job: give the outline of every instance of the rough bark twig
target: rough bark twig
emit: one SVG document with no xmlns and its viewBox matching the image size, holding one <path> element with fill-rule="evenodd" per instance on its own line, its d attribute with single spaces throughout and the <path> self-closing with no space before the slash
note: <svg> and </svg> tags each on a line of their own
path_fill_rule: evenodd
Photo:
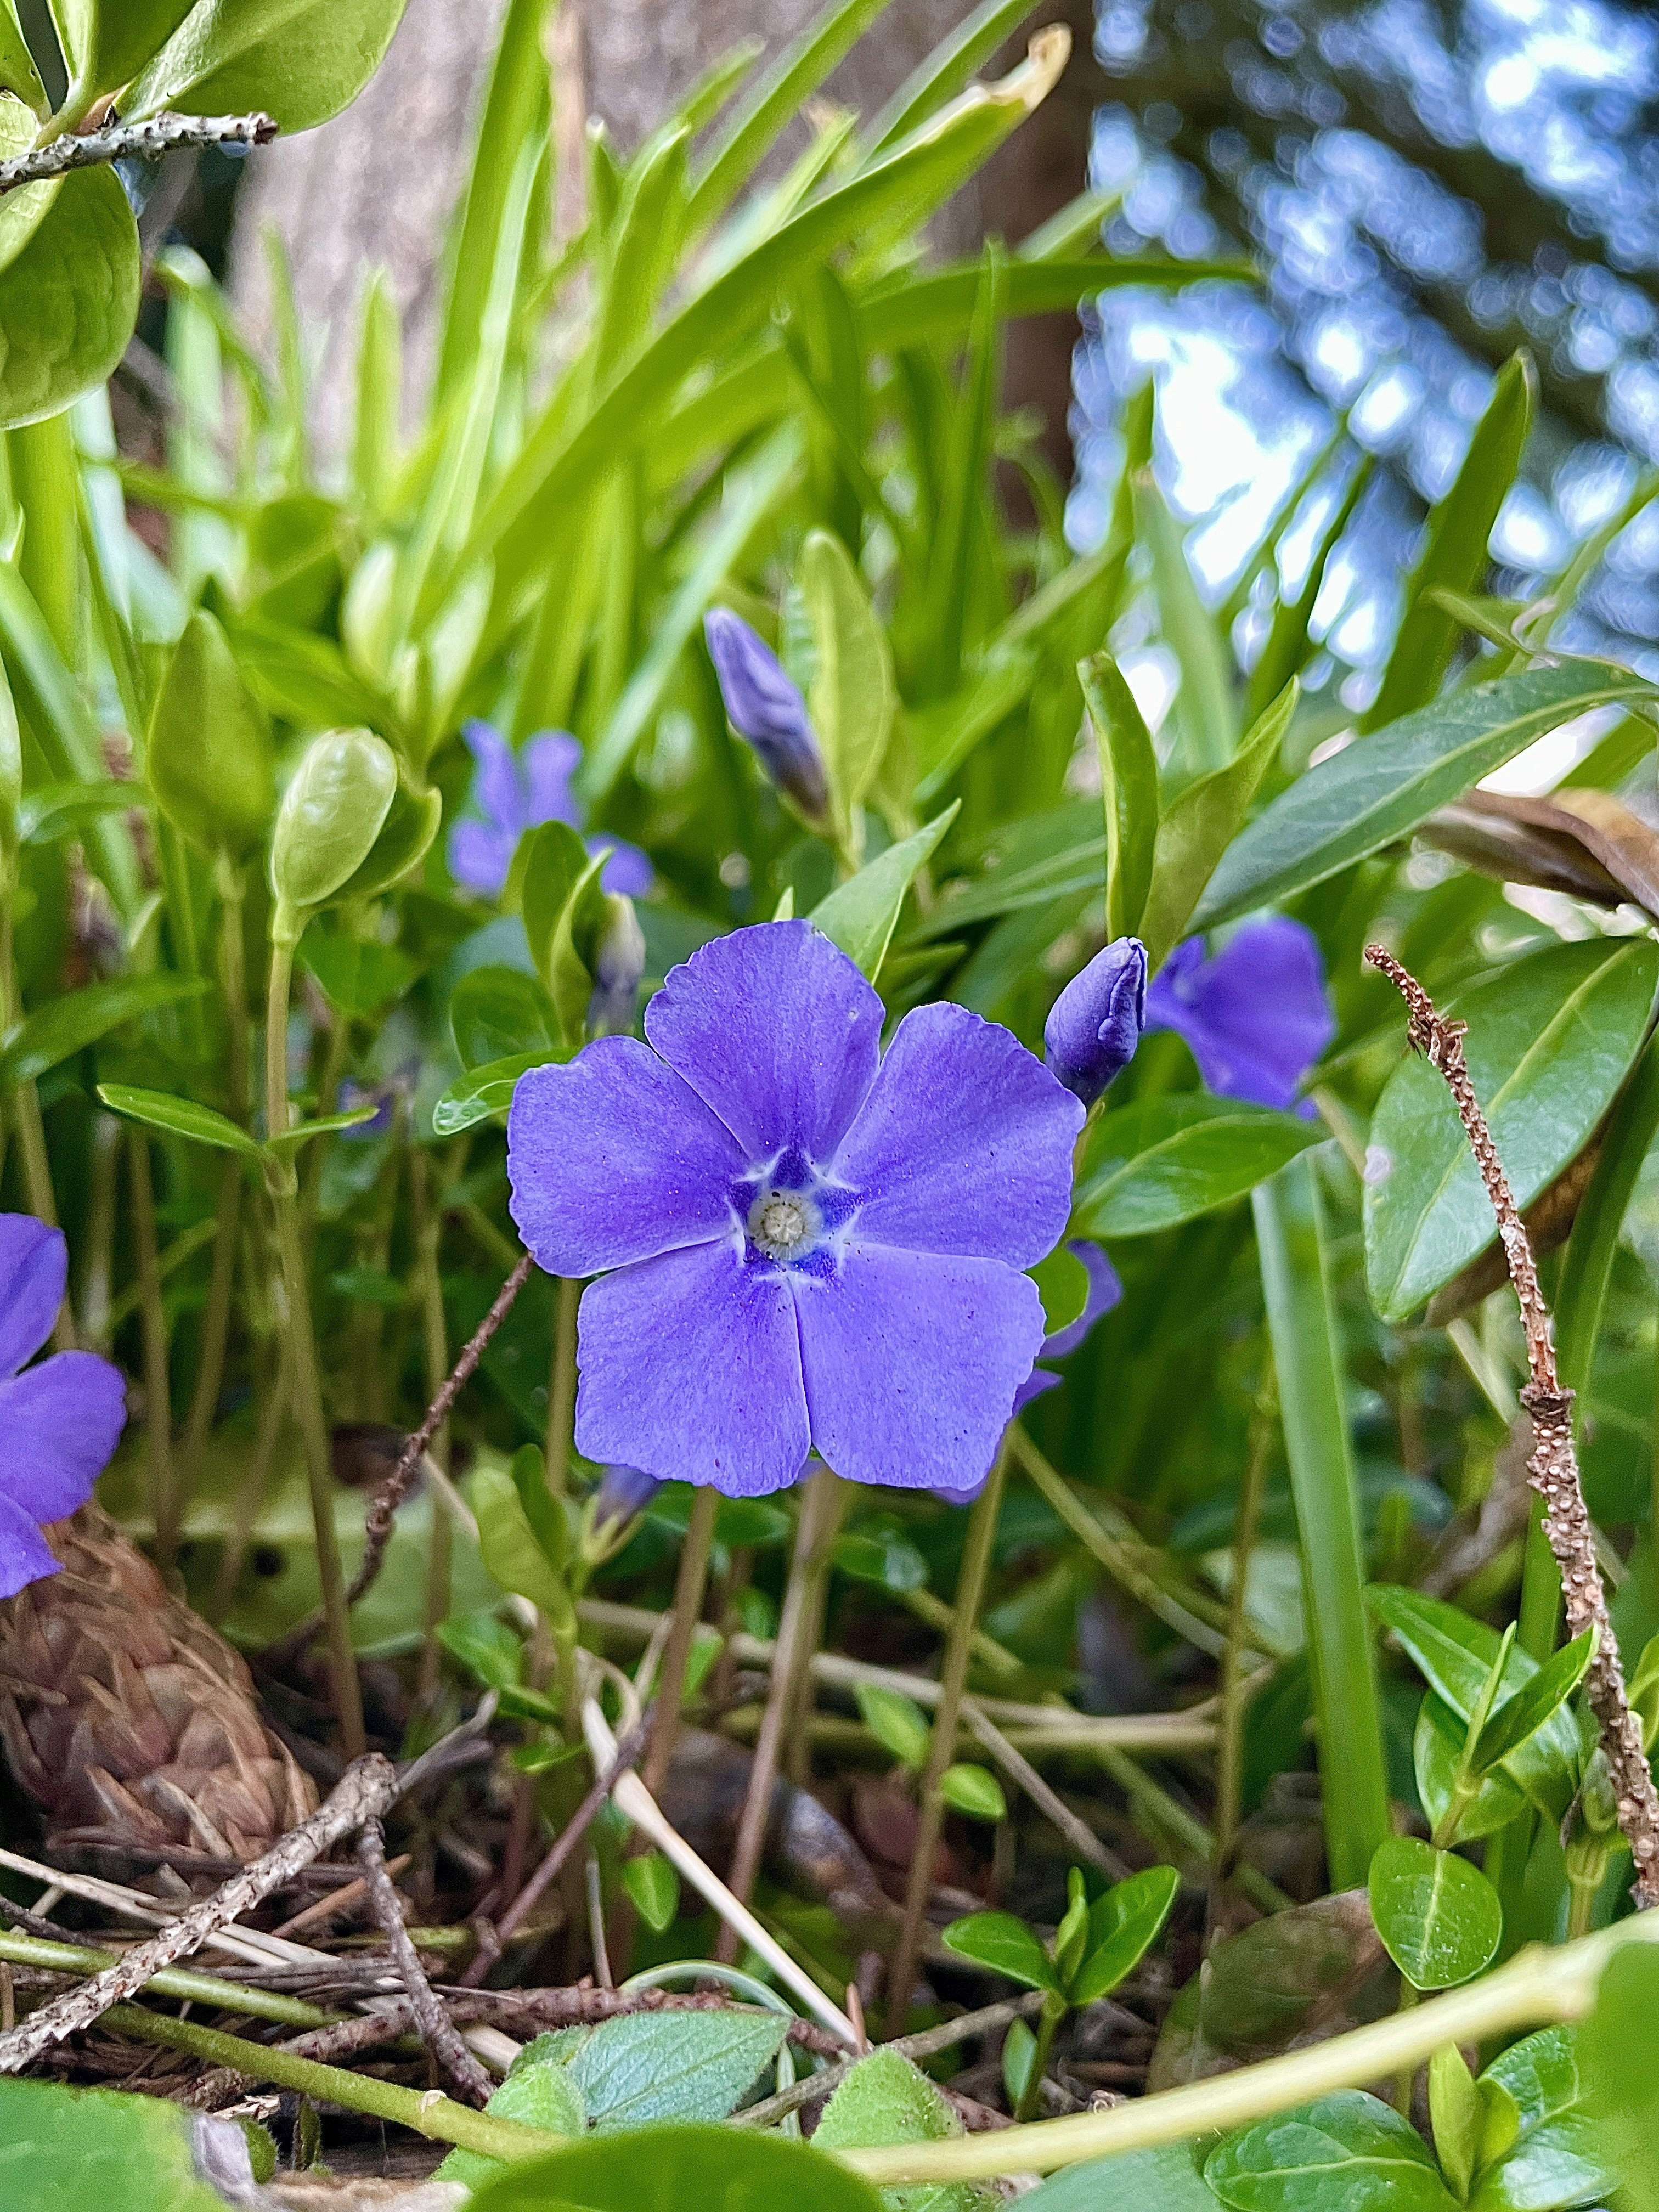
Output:
<svg viewBox="0 0 1659 2212">
<path fill-rule="evenodd" d="M 1641 1723 L 1629 1704 L 1617 1638 L 1611 1622 L 1572 1440 L 1572 1393 L 1560 1384 L 1550 1326 L 1530 1243 L 1463 1058 L 1464 1024 L 1439 1016 L 1423 986 L 1389 951 L 1372 945 L 1365 957 L 1399 989 L 1408 1008 L 1407 1042 L 1439 1073 L 1450 1092 L 1489 1196 L 1520 1307 L 1528 1353 L 1529 1381 L 1519 1395 L 1534 1428 L 1527 1480 L 1545 1502 L 1544 1529 L 1561 1572 L 1567 1630 L 1574 1638 L 1593 1626 L 1598 1635 L 1584 1683 L 1614 1783 L 1620 1826 L 1632 1851 L 1638 1908 L 1659 1905 L 1659 1797 L 1646 1757 Z"/>
<path fill-rule="evenodd" d="M 43 2007 L 0 2039 L 0 2074 L 18 2072 L 59 2040 L 89 2026 L 109 2008 L 136 1994 L 155 1974 L 185 1956 L 293 1878 L 295 1872 L 370 1820 L 377 1820 L 400 1793 L 398 1774 L 389 1760 L 374 1753 L 354 1763 L 319 1810 L 283 1837 L 274 1848 L 204 1900 L 128 1951 L 118 1964 Z"/>
<path fill-rule="evenodd" d="M 257 112 L 247 115 L 202 118 L 168 114 L 131 125 L 122 124 L 81 135 L 65 134 L 43 147 L 33 149 L 0 164 L 0 197 L 33 183 L 55 179 L 73 171 L 131 158 L 152 160 L 177 149 L 232 145 L 264 146 L 277 137 L 278 126 L 270 115 Z"/>
<path fill-rule="evenodd" d="M 406 1991 L 418 2031 L 442 2072 L 471 2100 L 481 2106 L 488 2100 L 493 2085 L 489 2074 L 466 2047 L 454 2025 L 433 1991 L 408 1934 L 398 1894 L 386 1866 L 383 1835 L 378 1818 L 365 1821 L 358 1842 L 358 1854 L 376 1917 L 386 1939 L 390 1954 Z"/>
</svg>

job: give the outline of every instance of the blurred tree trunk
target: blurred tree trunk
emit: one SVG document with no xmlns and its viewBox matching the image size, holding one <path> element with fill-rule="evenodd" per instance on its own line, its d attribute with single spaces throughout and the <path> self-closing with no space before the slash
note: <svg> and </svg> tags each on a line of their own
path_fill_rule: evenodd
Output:
<svg viewBox="0 0 1659 2212">
<path fill-rule="evenodd" d="M 382 70 L 355 106 L 331 125 L 255 156 L 243 191 L 232 264 L 233 289 L 258 333 L 269 326 L 269 281 L 261 234 L 270 227 L 287 249 L 306 325 L 324 347 L 315 404 L 317 437 L 325 455 L 341 451 L 350 404 L 348 376 L 358 297 L 367 268 L 383 265 L 404 318 L 411 403 L 417 405 L 430 374 L 441 294 L 440 269 L 447 219 L 461 186 L 476 111 L 503 0 L 413 0 Z M 559 61 L 580 67 L 586 110 L 604 119 L 624 151 L 635 145 L 714 59 L 746 36 L 760 35 L 775 52 L 819 11 L 816 0 L 570 0 L 574 15 L 553 25 L 550 43 Z M 1063 20 L 1073 30 L 1073 58 L 1059 88 L 947 209 L 936 230 L 943 252 L 970 255 L 989 230 L 1017 242 L 1084 187 L 1091 116 L 1103 83 L 1091 53 L 1092 0 L 1033 1 L 1029 26 Z M 870 114 L 969 11 L 969 0 L 896 0 L 828 84 L 829 96 Z M 1038 409 L 1045 424 L 1044 447 L 1063 482 L 1072 474 L 1067 420 L 1076 319 L 1059 314 L 1012 325 L 1007 354 L 1006 401 Z M 992 67 L 998 74 L 1024 51 L 1024 32 Z"/>
</svg>

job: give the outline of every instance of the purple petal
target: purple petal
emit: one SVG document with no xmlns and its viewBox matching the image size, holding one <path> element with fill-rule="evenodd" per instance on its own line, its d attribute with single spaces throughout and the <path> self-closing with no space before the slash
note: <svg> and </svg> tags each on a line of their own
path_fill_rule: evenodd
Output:
<svg viewBox="0 0 1659 2212">
<path fill-rule="evenodd" d="M 901 1023 L 873 1087 L 835 1160 L 835 1173 L 865 1194 L 856 1225 L 859 1243 L 997 1259 L 1021 1270 L 1048 1255 L 1063 1234 L 1071 1203 L 1073 1147 L 1085 1118 L 1082 1106 L 1009 1031 L 955 1004 L 940 1002 L 914 1009 Z"/>
<path fill-rule="evenodd" d="M 526 797 L 526 827 L 537 826 L 553 819 L 578 827 L 580 811 L 570 785 L 582 752 L 577 738 L 564 732 L 546 732 L 529 738 L 518 759 L 518 772 Z"/>
<path fill-rule="evenodd" d="M 499 895 L 507 881 L 518 841 L 518 833 L 498 829 L 481 821 L 464 817 L 452 827 L 448 846 L 448 861 L 451 876 L 459 886 L 490 898 Z"/>
<path fill-rule="evenodd" d="M 21 1508 L 0 1495 L 0 1599 L 12 1597 L 29 1584 L 59 1571 L 61 1565 L 50 1550 L 33 1520 Z"/>
<path fill-rule="evenodd" d="M 876 1079 L 884 1012 L 881 1000 L 849 958 L 805 920 L 750 926 L 710 942 L 672 972 L 644 1014 L 649 1042 L 723 1121 L 747 1153 L 758 1161 L 795 1144 L 819 1164 L 830 1160 Z"/>
<path fill-rule="evenodd" d="M 631 1520 L 645 1509 L 664 1486 L 660 1481 L 632 1467 L 614 1464 L 606 1468 L 594 1502 L 594 1525 Z"/>
<path fill-rule="evenodd" d="M 63 1232 L 27 1214 L 0 1214 L 0 1376 L 14 1374 L 46 1341 L 65 1294 L 68 1250 Z"/>
<path fill-rule="evenodd" d="M 586 839 L 586 848 L 590 855 L 605 846 L 611 847 L 611 855 L 602 873 L 601 884 L 605 890 L 637 899 L 649 895 L 654 886 L 654 872 L 650 860 L 639 848 L 601 833 Z"/>
<path fill-rule="evenodd" d="M 97 1477 L 107 1465 L 125 1422 L 125 1385 L 119 1371 L 106 1360 L 88 1352 L 68 1352 L 54 1355 L 23 1373 L 0 1382 L 0 1493 L 42 1523 L 68 1516 L 87 1501 Z"/>
<path fill-rule="evenodd" d="M 813 1443 L 829 1465 L 847 1480 L 898 1487 L 965 1490 L 986 1474 L 1042 1340 L 1042 1301 L 1030 1279 L 994 1261 L 895 1250 L 860 1243 L 849 1246 L 836 1277 L 793 1273 Z"/>
<path fill-rule="evenodd" d="M 1134 1055 L 1145 1019 L 1147 963 L 1146 951 L 1139 940 L 1130 936 L 1110 942 L 1060 992 L 1044 1029 L 1045 1060 L 1053 1074 L 1087 1105 L 1091 1105 Z"/>
<path fill-rule="evenodd" d="M 1084 1307 L 1075 1320 L 1045 1340 L 1042 1355 L 1045 1359 L 1063 1358 L 1079 1348 L 1100 1318 L 1120 1303 L 1123 1293 L 1121 1281 L 1103 1248 L 1091 1240 L 1070 1239 L 1066 1249 L 1081 1261 L 1089 1280 Z"/>
<path fill-rule="evenodd" d="M 580 1310 L 576 1449 L 595 1461 L 624 1462 L 653 1477 L 714 1486 L 726 1495 L 758 1497 L 795 1481 L 809 1449 L 808 1420 L 794 1303 L 782 1273 L 744 1264 L 739 1247 L 732 1243 L 672 1252 L 605 1277 L 586 1288 Z"/>
<path fill-rule="evenodd" d="M 1199 939 L 1189 939 L 1173 953 L 1147 992 L 1146 1024 L 1176 1030 L 1191 1049 L 1204 1084 L 1212 1093 L 1283 1109 L 1296 1105 L 1300 1085 L 1335 1035 L 1336 1023 L 1326 994 L 1323 964 L 1316 939 L 1304 926 L 1286 917 L 1270 917 L 1243 927 L 1214 958 L 1205 961 Z"/>
<path fill-rule="evenodd" d="M 514 842 L 531 823 L 519 761 L 507 740 L 489 724 L 476 719 L 466 723 L 462 736 L 477 764 L 471 799 L 487 822 Z"/>
<path fill-rule="evenodd" d="M 517 1083 L 507 1121 L 510 1211 L 526 1247 L 546 1273 L 569 1277 L 584 1276 L 678 1249 L 732 1237 L 738 1228 L 726 1194 L 747 1164 L 728 1132 L 678 1075 L 635 1038 L 616 1036 L 594 1041 L 569 1063 L 531 1069 Z M 628 1457 L 619 1451 L 589 1454 L 599 1459 Z"/>
</svg>

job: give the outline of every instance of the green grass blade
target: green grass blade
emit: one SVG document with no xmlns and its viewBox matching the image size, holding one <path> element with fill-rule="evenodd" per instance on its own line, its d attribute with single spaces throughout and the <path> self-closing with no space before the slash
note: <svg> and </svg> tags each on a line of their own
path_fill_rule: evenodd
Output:
<svg viewBox="0 0 1659 2212">
<path fill-rule="evenodd" d="M 1022 22 L 1036 14 L 1036 0 L 983 0 L 928 54 L 892 95 L 860 136 L 866 160 L 883 151 L 921 124 L 927 116 L 955 95 L 1018 30 Z"/>
</svg>

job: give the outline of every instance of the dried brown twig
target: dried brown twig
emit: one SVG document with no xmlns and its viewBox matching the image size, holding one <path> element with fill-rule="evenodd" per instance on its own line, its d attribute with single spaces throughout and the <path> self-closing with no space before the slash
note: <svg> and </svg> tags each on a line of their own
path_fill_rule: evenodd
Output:
<svg viewBox="0 0 1659 2212">
<path fill-rule="evenodd" d="M 1463 1058 L 1464 1023 L 1440 1017 L 1422 985 L 1387 950 L 1370 945 L 1364 957 L 1399 989 L 1408 1008 L 1407 1042 L 1439 1073 L 1449 1091 L 1497 1217 L 1499 1235 L 1521 1309 L 1530 1379 L 1519 1395 L 1534 1428 L 1527 1480 L 1544 1501 L 1543 1528 L 1561 1571 L 1567 1627 L 1573 1638 L 1595 1628 L 1595 1648 L 1584 1679 L 1588 1699 L 1597 1720 L 1617 1798 L 1619 1824 L 1632 1851 L 1638 1907 L 1659 1905 L 1659 1798 L 1646 1758 L 1641 1723 L 1629 1703 L 1617 1638 L 1611 1623 L 1572 1441 L 1572 1393 L 1560 1383 L 1549 1320 L 1529 1240 Z"/>
<path fill-rule="evenodd" d="M 358 1842 L 358 1851 L 376 1917 L 386 1938 L 390 1954 L 406 1991 L 415 2024 L 441 2070 L 463 2094 L 481 2106 L 487 2101 L 494 2084 L 488 2072 L 467 2048 L 455 2026 L 431 1988 L 405 1926 L 398 1895 L 386 1866 L 383 1836 L 378 1818 L 365 1821 Z"/>
<path fill-rule="evenodd" d="M 30 184 L 58 178 L 75 169 L 108 164 L 127 158 L 154 159 L 177 149 L 226 145 L 264 146 L 277 136 L 277 126 L 271 116 L 260 112 L 243 116 L 208 118 L 163 115 L 144 121 L 80 134 L 68 133 L 0 164 L 0 197 Z"/>
</svg>

